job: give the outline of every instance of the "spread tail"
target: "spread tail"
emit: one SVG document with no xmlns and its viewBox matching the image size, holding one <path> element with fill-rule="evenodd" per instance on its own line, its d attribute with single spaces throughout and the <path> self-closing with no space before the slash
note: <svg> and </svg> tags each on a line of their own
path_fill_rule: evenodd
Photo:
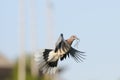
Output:
<svg viewBox="0 0 120 80">
<path fill-rule="evenodd" d="M 51 49 L 41 49 L 43 50 L 39 50 L 35 53 L 34 58 L 34 59 L 38 66 L 40 71 L 44 72 L 42 73 L 54 74 L 56 72 L 57 68 L 58 60 L 54 61 L 49 60 L 49 55 L 51 58 L 50 52 L 53 50 Z"/>
</svg>

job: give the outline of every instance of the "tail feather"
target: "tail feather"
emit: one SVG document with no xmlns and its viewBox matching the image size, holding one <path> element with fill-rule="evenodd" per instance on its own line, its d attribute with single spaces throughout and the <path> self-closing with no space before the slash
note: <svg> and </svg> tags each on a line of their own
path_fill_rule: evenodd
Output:
<svg viewBox="0 0 120 80">
<path fill-rule="evenodd" d="M 38 51 L 37 51 L 34 56 L 34 59 L 35 61 L 39 67 L 40 71 L 44 72 L 42 73 L 54 74 L 56 72 L 57 68 L 58 60 L 54 61 L 48 61 L 49 55 L 49 53 L 53 50 L 51 49 L 42 49 Z"/>
</svg>

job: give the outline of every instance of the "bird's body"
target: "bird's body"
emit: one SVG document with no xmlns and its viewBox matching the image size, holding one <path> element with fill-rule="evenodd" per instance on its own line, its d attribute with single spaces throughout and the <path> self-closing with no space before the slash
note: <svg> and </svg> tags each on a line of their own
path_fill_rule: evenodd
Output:
<svg viewBox="0 0 120 80">
<path fill-rule="evenodd" d="M 68 56 L 68 58 L 70 54 L 76 61 L 83 61 L 81 60 L 85 58 L 81 57 L 85 55 L 81 54 L 85 52 L 83 52 L 79 51 L 71 47 L 72 43 L 75 39 L 79 39 L 75 36 L 71 36 L 69 39 L 65 40 L 64 39 L 63 34 L 61 34 L 57 42 L 56 41 L 55 49 L 44 49 L 38 50 L 35 54 L 35 60 L 38 64 L 39 65 L 39 69 L 44 73 L 48 73 L 52 74 L 50 73 L 55 73 L 56 71 L 59 59 L 62 61 L 63 60 Z"/>
</svg>

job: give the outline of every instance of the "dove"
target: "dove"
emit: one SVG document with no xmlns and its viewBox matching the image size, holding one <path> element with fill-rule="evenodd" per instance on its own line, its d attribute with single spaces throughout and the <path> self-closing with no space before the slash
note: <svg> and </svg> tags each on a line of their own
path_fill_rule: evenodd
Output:
<svg viewBox="0 0 120 80">
<path fill-rule="evenodd" d="M 45 73 L 51 74 L 55 74 L 57 70 L 58 62 L 58 61 L 62 61 L 68 57 L 66 56 L 70 57 L 71 56 L 76 62 L 80 62 L 83 61 L 85 54 L 84 56 L 84 52 L 78 50 L 72 47 L 72 44 L 74 40 L 79 40 L 79 38 L 76 38 L 78 37 L 74 35 L 70 36 L 71 37 L 65 40 L 62 33 L 61 33 L 55 45 L 55 48 L 53 49 L 39 49 L 39 50 L 35 52 L 34 57 L 34 59 L 39 68 L 40 72 L 41 70 L 43 74 L 47 74 Z"/>
</svg>

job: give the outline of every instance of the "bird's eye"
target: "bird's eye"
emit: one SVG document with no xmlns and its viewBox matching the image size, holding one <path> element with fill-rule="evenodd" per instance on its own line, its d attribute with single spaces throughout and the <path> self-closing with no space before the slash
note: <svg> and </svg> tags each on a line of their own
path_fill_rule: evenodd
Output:
<svg viewBox="0 0 120 80">
<path fill-rule="evenodd" d="M 71 37 L 74 39 L 77 37 L 73 36 Z"/>
<path fill-rule="evenodd" d="M 74 35 L 73 38 L 76 38 Z"/>
</svg>

